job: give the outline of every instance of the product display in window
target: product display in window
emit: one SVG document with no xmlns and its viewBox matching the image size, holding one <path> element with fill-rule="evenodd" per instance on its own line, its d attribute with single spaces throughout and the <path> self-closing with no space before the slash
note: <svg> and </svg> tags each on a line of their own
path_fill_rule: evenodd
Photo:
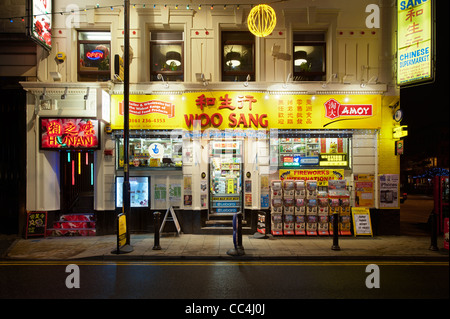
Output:
<svg viewBox="0 0 450 319">
<path fill-rule="evenodd" d="M 182 139 L 165 139 L 143 138 L 130 138 L 130 153 L 129 163 L 130 167 L 151 169 L 154 168 L 182 168 Z M 124 165 L 123 146 L 123 139 L 119 139 L 118 144 L 118 167 L 122 169 Z"/>
<path fill-rule="evenodd" d="M 277 140 L 271 140 L 272 145 L 270 149 L 272 154 L 271 158 L 275 159 L 273 155 L 278 151 L 278 166 L 295 168 L 296 167 L 349 167 L 348 152 L 348 148 L 349 138 L 336 138 L 324 137 L 322 138 L 281 138 Z"/>
</svg>

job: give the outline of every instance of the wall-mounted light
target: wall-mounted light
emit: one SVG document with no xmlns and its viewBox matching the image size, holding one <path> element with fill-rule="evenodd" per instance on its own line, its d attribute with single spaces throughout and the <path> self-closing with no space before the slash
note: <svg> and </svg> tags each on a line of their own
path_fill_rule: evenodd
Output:
<svg viewBox="0 0 450 319">
<path fill-rule="evenodd" d="M 168 83 L 164 81 L 164 78 L 162 74 L 157 74 L 157 78 L 158 80 L 162 80 L 163 83 L 165 88 L 168 88 L 169 86 L 169 84 Z"/>
<path fill-rule="evenodd" d="M 226 65 L 232 67 L 236 67 L 240 65 L 241 64 L 240 60 L 241 56 L 239 52 L 230 52 L 226 54 Z"/>
<path fill-rule="evenodd" d="M 84 100 L 87 100 L 89 96 L 89 92 L 90 88 L 88 86 L 87 91 L 85 96 L 84 94 Z"/>
<path fill-rule="evenodd" d="M 180 66 L 181 64 L 181 54 L 178 52 L 174 51 L 170 51 L 166 53 L 166 63 L 167 65 L 171 65 L 172 63 L 176 65 L 176 66 Z"/>
<path fill-rule="evenodd" d="M 249 73 L 246 78 L 246 82 L 245 80 L 244 85 L 246 87 L 248 87 L 249 83 L 248 83 L 250 80 L 251 78 Z"/>
<path fill-rule="evenodd" d="M 41 101 L 45 99 L 46 97 L 46 89 L 44 86 L 43 91 L 43 92 L 41 96 L 40 95 L 40 99 Z"/>
<path fill-rule="evenodd" d="M 67 96 L 68 88 L 66 87 L 64 92 L 65 93 L 61 95 L 61 99 L 65 99 Z"/>
<path fill-rule="evenodd" d="M 300 66 L 302 64 L 307 62 L 307 53 L 304 51 L 297 51 L 295 52 L 294 53 L 294 65 L 296 66 Z"/>
<path fill-rule="evenodd" d="M 285 83 L 283 84 L 283 88 L 285 88 L 286 89 L 288 85 L 288 83 L 291 77 L 291 73 L 290 72 L 287 76 Z"/>
</svg>

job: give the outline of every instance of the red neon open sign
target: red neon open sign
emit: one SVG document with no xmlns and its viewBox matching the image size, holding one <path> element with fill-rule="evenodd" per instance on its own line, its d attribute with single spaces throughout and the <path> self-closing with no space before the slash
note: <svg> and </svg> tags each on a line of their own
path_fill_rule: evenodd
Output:
<svg viewBox="0 0 450 319">
<path fill-rule="evenodd" d="M 104 52 L 96 49 L 97 50 L 93 50 L 86 53 L 86 57 L 91 60 L 96 60 L 103 59 L 104 57 Z"/>
</svg>

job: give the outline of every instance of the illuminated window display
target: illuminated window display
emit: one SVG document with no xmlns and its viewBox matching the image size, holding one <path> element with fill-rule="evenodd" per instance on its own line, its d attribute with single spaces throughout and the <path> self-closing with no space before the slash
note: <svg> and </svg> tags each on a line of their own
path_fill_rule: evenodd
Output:
<svg viewBox="0 0 450 319">
<path fill-rule="evenodd" d="M 181 169 L 182 165 L 182 139 L 168 137 L 166 138 L 144 137 L 142 138 L 130 138 L 129 144 L 130 146 L 130 157 L 129 162 L 131 168 L 146 169 Z M 119 169 L 123 169 L 124 162 L 123 145 L 123 138 L 117 138 L 117 166 Z"/>
<path fill-rule="evenodd" d="M 149 186 L 150 184 L 149 177 L 130 177 L 129 181 L 131 194 L 130 195 L 130 203 L 131 207 L 149 207 Z M 118 176 L 116 179 L 116 207 L 123 207 L 123 187 L 124 177 Z"/>
<path fill-rule="evenodd" d="M 78 53 L 79 57 L 78 70 L 78 81 L 105 81 L 110 80 L 110 59 L 111 43 L 110 45 L 111 37 L 110 32 L 106 32 L 80 31 L 78 34 Z"/>
<path fill-rule="evenodd" d="M 271 138 L 270 143 L 271 158 L 272 164 L 283 168 L 308 167 L 335 167 L 350 168 L 349 153 L 349 146 L 352 140 L 348 137 L 340 137 L 337 135 L 324 135 L 323 137 L 315 136 L 314 137 L 303 135 L 291 135 L 287 137 L 281 134 L 279 138 Z"/>
</svg>

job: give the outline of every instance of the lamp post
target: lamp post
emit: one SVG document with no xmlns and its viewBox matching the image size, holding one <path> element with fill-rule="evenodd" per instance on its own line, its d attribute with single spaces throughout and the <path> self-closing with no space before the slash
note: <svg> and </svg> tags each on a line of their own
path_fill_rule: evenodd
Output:
<svg viewBox="0 0 450 319">
<path fill-rule="evenodd" d="M 124 171 L 123 194 L 123 202 L 122 211 L 125 215 L 127 228 L 126 235 L 126 244 L 120 249 L 124 253 L 133 251 L 130 240 L 130 233 L 128 229 L 130 212 L 130 193 L 129 170 L 129 63 L 130 65 L 129 56 L 129 47 L 130 11 L 129 13 L 130 5 L 130 0 L 124 0 L 124 88 L 123 92 L 124 98 L 124 133 L 123 137 L 124 143 L 123 142 L 124 152 Z"/>
</svg>

